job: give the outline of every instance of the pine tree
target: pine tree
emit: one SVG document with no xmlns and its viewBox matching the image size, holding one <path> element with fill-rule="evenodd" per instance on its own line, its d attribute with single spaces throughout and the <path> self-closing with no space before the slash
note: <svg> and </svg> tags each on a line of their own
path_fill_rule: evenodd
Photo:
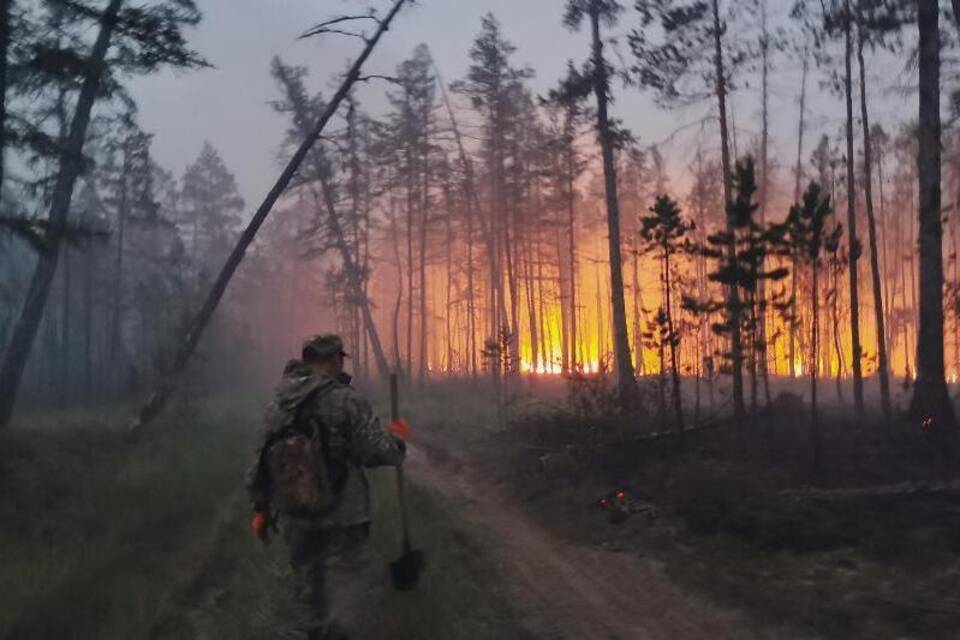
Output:
<svg viewBox="0 0 960 640">
<path fill-rule="evenodd" d="M 201 285 L 224 260 L 235 237 L 245 203 L 239 194 L 235 177 L 230 173 L 218 152 L 209 142 L 205 142 L 195 162 L 187 167 L 181 180 L 182 188 L 179 202 L 182 230 L 188 241 L 192 264 L 196 270 L 195 287 Z"/>
<path fill-rule="evenodd" d="M 819 315 L 816 311 L 819 307 L 819 278 L 824 250 L 833 252 L 839 243 L 842 228 L 837 224 L 831 229 L 827 222 L 833 212 L 830 198 L 817 183 L 811 183 L 803 196 L 803 201 L 792 206 L 786 222 L 787 239 L 795 248 L 803 263 L 808 266 L 811 273 L 810 304 L 813 311 L 810 332 L 810 358 L 811 412 L 810 431 L 813 466 L 818 477 L 822 472 L 822 445 L 818 415 L 817 381 L 818 375 Z"/>
<path fill-rule="evenodd" d="M 513 66 L 511 57 L 517 48 L 504 37 L 499 21 L 491 13 L 482 18 L 481 29 L 470 50 L 470 64 L 466 77 L 450 85 L 453 92 L 468 98 L 483 120 L 483 152 L 488 188 L 487 210 L 479 218 L 480 230 L 486 244 L 489 275 L 486 332 L 488 336 L 510 335 L 511 358 L 491 361 L 495 364 L 508 362 L 513 366 L 518 365 L 515 327 L 511 327 L 511 314 L 507 308 L 506 290 L 513 287 L 510 277 L 508 261 L 511 257 L 509 244 L 510 226 L 506 163 L 509 152 L 509 142 L 520 122 L 517 117 L 517 98 L 524 94 L 523 82 L 534 74 L 530 68 Z"/>
<path fill-rule="evenodd" d="M 710 94 L 716 99 L 721 145 L 721 163 L 725 209 L 727 213 L 726 236 L 730 243 L 726 248 L 727 260 L 734 261 L 736 252 L 732 219 L 733 171 L 728 116 L 728 98 L 734 73 L 747 57 L 745 53 L 731 46 L 731 39 L 726 39 L 727 21 L 721 14 L 720 0 L 639 0 L 634 4 L 641 18 L 641 27 L 631 32 L 629 40 L 635 59 L 632 72 L 642 85 L 655 91 L 657 99 L 663 105 L 683 104 Z M 742 374 L 744 355 L 740 316 L 742 306 L 737 287 L 727 287 L 726 313 L 732 321 L 727 335 L 730 341 L 730 371 L 733 382 L 732 394 L 734 414 L 737 418 L 743 418 L 745 411 Z"/>
<path fill-rule="evenodd" d="M 619 140 L 623 140 L 623 133 L 609 117 L 608 108 L 612 100 L 610 80 L 613 71 L 604 54 L 604 41 L 601 34 L 601 23 L 609 28 L 615 25 L 622 10 L 620 3 L 613 0 L 568 0 L 564 21 L 569 28 L 577 30 L 585 20 L 590 23 L 592 55 L 583 73 L 581 87 L 590 87 L 597 103 L 597 134 L 602 153 L 605 192 L 614 342 L 614 357 L 616 362 L 619 399 L 623 409 L 633 408 L 637 401 L 637 386 L 632 363 L 625 308 L 619 196 L 614 154 Z"/>
<path fill-rule="evenodd" d="M 556 88 L 551 90 L 545 103 L 548 109 L 548 114 L 554 120 L 551 147 L 554 159 L 552 192 L 555 207 L 561 211 L 559 225 L 564 228 L 565 246 L 562 250 L 558 249 L 558 265 L 566 265 L 566 284 L 561 294 L 562 311 L 564 315 L 562 369 L 566 373 L 583 365 L 583 359 L 578 320 L 578 303 L 577 210 L 578 195 L 576 183 L 586 168 L 586 162 L 577 146 L 577 139 L 583 128 L 588 126 L 589 115 L 582 92 L 569 89 L 576 86 L 579 75 L 572 61 L 568 61 L 567 73 Z"/>
<path fill-rule="evenodd" d="M 917 22 L 919 34 L 919 83 L 918 150 L 920 291 L 917 343 L 917 378 L 910 407 L 910 414 L 922 424 L 925 430 L 940 434 L 955 428 L 955 418 L 945 382 L 943 293 L 944 283 L 942 251 L 941 177 L 940 54 L 939 10 L 937 3 L 930 0 L 921 0 L 918 4 Z"/>
<path fill-rule="evenodd" d="M 41 50 L 46 60 L 58 63 L 53 68 L 76 68 L 81 79 L 67 136 L 63 140 L 55 185 L 51 196 L 48 223 L 47 250 L 40 253 L 26 300 L 0 367 L 0 430 L 8 425 L 25 366 L 40 325 L 59 261 L 62 236 L 77 180 L 83 169 L 82 154 L 94 105 L 98 98 L 119 93 L 118 74 L 149 73 L 165 66 L 195 67 L 205 63 L 187 46 L 182 33 L 183 28 L 197 23 L 201 17 L 192 0 L 166 1 L 147 6 L 124 6 L 124 0 L 111 0 L 103 11 L 79 2 L 70 5 L 72 27 L 78 30 L 88 28 L 91 17 L 99 24 L 97 36 L 88 53 L 81 49 Z M 116 56 L 107 58 L 112 49 L 116 51 Z"/>
<path fill-rule="evenodd" d="M 661 303 L 660 312 L 663 316 L 666 330 L 665 342 L 669 345 L 670 353 L 673 405 L 675 426 L 679 431 L 684 428 L 678 353 L 682 337 L 675 323 L 675 313 L 673 301 L 676 282 L 673 272 L 676 267 L 674 256 L 687 250 L 686 236 L 695 226 L 681 217 L 681 211 L 677 203 L 665 195 L 659 195 L 650 210 L 650 215 L 641 218 L 640 234 L 646 244 L 645 248 L 647 252 L 655 252 L 660 266 L 661 286 Z"/>
</svg>

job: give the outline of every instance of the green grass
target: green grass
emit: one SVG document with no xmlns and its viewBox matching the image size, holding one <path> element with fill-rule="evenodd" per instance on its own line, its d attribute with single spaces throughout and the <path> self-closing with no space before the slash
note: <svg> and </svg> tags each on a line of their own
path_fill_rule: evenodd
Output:
<svg viewBox="0 0 960 640">
<path fill-rule="evenodd" d="M 136 438 L 119 421 L 81 416 L 65 417 L 52 414 L 24 420 L 2 438 L 0 516 L 3 522 L 0 539 L 0 637 L 43 638 L 144 637 L 142 631 L 149 628 L 169 590 L 190 571 L 183 559 L 213 526 L 240 487 L 244 460 L 252 449 L 252 425 L 241 407 L 211 407 L 188 421 L 181 416 L 165 418 Z"/>
<path fill-rule="evenodd" d="M 123 409 L 97 415 L 52 413 L 24 418 L 0 440 L 0 631 L 0 639 L 69 638 L 207 638 L 228 639 L 297 638 L 298 612 L 293 603 L 285 546 L 279 538 L 265 548 L 249 535 L 249 508 L 242 496 L 243 473 L 253 454 L 260 403 L 221 400 L 167 416 L 134 439 L 123 425 Z M 384 571 L 380 600 L 365 619 L 361 638 L 458 639 L 518 636 L 503 604 L 484 582 L 465 528 L 429 488 L 411 487 L 409 498 L 416 546 L 426 550 L 428 566 L 418 590 L 401 594 L 390 589 L 386 565 L 400 553 L 399 518 L 393 469 L 372 471 L 375 522 L 372 537 L 374 556 Z M 406 413 L 414 418 L 443 409 L 431 400 L 411 405 Z"/>
</svg>

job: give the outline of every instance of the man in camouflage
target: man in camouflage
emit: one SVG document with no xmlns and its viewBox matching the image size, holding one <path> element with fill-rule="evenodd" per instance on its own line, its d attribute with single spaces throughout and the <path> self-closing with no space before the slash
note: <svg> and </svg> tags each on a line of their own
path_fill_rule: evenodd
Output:
<svg viewBox="0 0 960 640">
<path fill-rule="evenodd" d="M 297 596 L 304 606 L 309 639 L 340 640 L 348 638 L 348 632 L 363 601 L 368 600 L 370 561 L 368 543 L 370 520 L 369 485 L 363 467 L 396 466 L 403 461 L 405 450 L 403 441 L 383 428 L 367 400 L 349 385 L 349 376 L 343 372 L 345 354 L 340 336 L 323 335 L 308 340 L 303 347 L 301 360 L 292 360 L 286 366 L 268 415 L 261 452 L 272 442 L 270 411 L 295 410 L 297 423 L 310 422 L 326 430 L 324 446 L 329 448 L 326 458 L 335 496 L 333 504 L 321 514 L 308 517 L 281 514 L 281 531 L 289 547 L 291 563 L 297 580 Z M 256 536 L 265 541 L 271 521 L 270 484 L 260 453 L 248 476 L 248 491 L 255 510 L 253 525 Z"/>
</svg>

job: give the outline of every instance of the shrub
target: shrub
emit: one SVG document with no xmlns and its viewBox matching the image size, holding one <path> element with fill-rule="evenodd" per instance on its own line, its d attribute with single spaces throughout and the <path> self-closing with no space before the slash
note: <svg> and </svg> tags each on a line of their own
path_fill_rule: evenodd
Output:
<svg viewBox="0 0 960 640">
<path fill-rule="evenodd" d="M 678 471 L 670 493 L 675 510 L 685 522 L 690 531 L 700 534 L 715 534 L 728 526 L 738 510 L 748 503 L 758 500 L 763 495 L 763 486 L 759 479 L 732 465 L 718 462 L 707 461 L 687 464 Z"/>
</svg>

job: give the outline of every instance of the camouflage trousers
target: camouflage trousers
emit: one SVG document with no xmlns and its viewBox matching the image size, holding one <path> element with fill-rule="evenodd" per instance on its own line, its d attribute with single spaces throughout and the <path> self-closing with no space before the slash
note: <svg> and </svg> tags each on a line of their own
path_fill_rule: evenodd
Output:
<svg viewBox="0 0 960 640">
<path fill-rule="evenodd" d="M 369 535 L 369 524 L 337 528 L 325 528 L 288 522 L 283 528 L 283 535 L 289 547 L 291 565 L 295 574 L 297 599 L 302 606 L 308 640 L 347 640 L 356 621 L 373 599 L 371 595 L 374 586 L 371 576 L 372 564 L 368 541 Z"/>
</svg>

